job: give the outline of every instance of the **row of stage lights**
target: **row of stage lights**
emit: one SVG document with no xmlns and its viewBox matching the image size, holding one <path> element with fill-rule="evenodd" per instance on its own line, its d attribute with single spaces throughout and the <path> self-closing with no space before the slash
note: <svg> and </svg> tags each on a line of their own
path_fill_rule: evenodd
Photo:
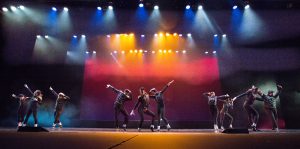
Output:
<svg viewBox="0 0 300 149">
<path fill-rule="evenodd" d="M 149 52 L 146 50 L 139 49 L 141 50 L 129 50 L 128 54 L 129 53 L 136 53 L 134 54 L 140 53 L 144 54 L 149 53 L 153 54 L 158 53 L 162 53 L 166 54 L 169 53 L 173 53 L 180 54 L 178 53 L 186 54 L 187 52 L 187 50 L 174 50 L 176 51 L 170 50 L 161 50 L 161 49 L 157 51 L 152 50 L 152 51 Z M 110 53 L 111 55 L 113 54 L 117 54 L 119 53 L 123 54 L 127 53 L 123 50 L 119 52 L 115 50 L 116 51 L 114 51 Z M 87 54 L 93 53 L 91 54 L 95 54 L 98 52 L 94 51 L 91 52 L 89 51 L 84 52 Z M 207 55 L 211 53 L 207 51 L 206 51 L 203 53 Z M 218 53 L 215 51 L 210 52 L 213 54 L 214 54 Z"/>
<path fill-rule="evenodd" d="M 12 11 L 16 11 L 18 9 L 24 10 L 26 8 L 22 5 L 21 5 L 17 7 L 15 6 L 10 6 L 10 10 Z M 185 7 L 187 10 L 192 9 L 192 6 L 190 5 L 186 5 L 186 7 Z M 9 10 L 7 7 L 2 7 L 2 9 L 5 13 L 6 12 Z M 113 6 L 110 5 L 106 8 L 109 10 L 113 10 Z M 248 4 L 244 6 L 244 9 L 249 9 L 250 7 L 250 5 Z M 154 10 L 158 10 L 159 8 L 158 4 L 157 6 L 156 4 L 153 8 Z M 201 6 L 200 4 L 197 8 L 198 10 L 202 10 L 203 8 L 202 4 Z M 53 10 L 51 11 L 57 11 L 59 10 L 55 7 L 50 8 Z M 63 11 L 68 11 L 70 10 L 66 7 L 63 7 Z M 139 5 L 140 8 L 143 8 L 144 6 L 143 2 L 142 4 L 141 2 Z M 231 8 L 233 9 L 237 9 L 238 7 L 239 6 L 235 5 Z M 99 6 L 98 5 L 97 10 L 102 10 L 103 8 Z"/>
<path fill-rule="evenodd" d="M 183 35 L 184 34 L 179 34 L 175 33 L 171 34 L 172 33 L 158 33 L 160 34 L 155 33 L 154 36 L 155 37 L 171 36 L 175 36 L 175 37 L 177 36 L 182 37 Z M 130 37 L 136 36 L 132 33 L 128 34 L 115 34 L 116 37 L 121 37 L 119 36 L 123 35 L 127 37 L 128 36 L 132 36 Z M 192 35 L 193 34 L 189 33 L 185 35 L 188 37 L 192 37 Z M 110 35 L 106 35 L 107 38 L 111 38 L 113 36 L 109 34 Z M 143 38 L 147 36 L 144 34 L 139 35 Z M 228 36 L 226 34 L 222 34 L 221 36 L 224 37 L 224 38 Z M 50 37 L 48 35 L 44 35 L 43 37 L 46 38 L 46 39 Z M 82 34 L 81 37 L 82 38 L 86 38 L 86 35 Z M 220 36 L 221 35 L 216 34 L 214 34 L 214 37 L 216 37 Z M 42 37 L 41 35 L 37 35 L 36 37 L 38 38 L 42 38 Z M 78 38 L 78 36 L 77 35 L 73 35 L 73 38 Z"/>
</svg>

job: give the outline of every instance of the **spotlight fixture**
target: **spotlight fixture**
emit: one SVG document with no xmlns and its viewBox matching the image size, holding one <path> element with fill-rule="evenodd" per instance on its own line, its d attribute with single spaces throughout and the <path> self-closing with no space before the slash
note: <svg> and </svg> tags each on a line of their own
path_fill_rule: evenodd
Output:
<svg viewBox="0 0 300 149">
<path fill-rule="evenodd" d="M 223 33 L 222 37 L 226 37 L 228 35 L 224 34 Z"/>
<path fill-rule="evenodd" d="M 47 35 L 43 36 L 46 38 L 49 38 L 49 36 Z"/>
<path fill-rule="evenodd" d="M 198 10 L 202 10 L 203 8 L 202 4 L 201 6 L 200 4 L 198 7 Z"/>
<path fill-rule="evenodd" d="M 16 11 L 18 9 L 14 6 L 10 6 L 10 7 L 12 11 Z"/>
<path fill-rule="evenodd" d="M 41 38 L 41 36 L 39 35 L 35 36 L 38 38 Z"/>
<path fill-rule="evenodd" d="M 73 35 L 73 38 L 77 38 L 77 36 L 75 35 Z"/>
<path fill-rule="evenodd" d="M 155 54 L 155 51 L 152 51 L 152 54 Z"/>
<path fill-rule="evenodd" d="M 250 5 L 248 4 L 243 8 L 248 9 L 250 8 Z"/>
<path fill-rule="evenodd" d="M 179 37 L 182 37 L 182 34 L 179 34 Z"/>
<path fill-rule="evenodd" d="M 56 7 L 52 7 L 53 12 L 54 11 L 57 11 L 57 8 Z"/>
<path fill-rule="evenodd" d="M 143 50 L 141 49 L 138 51 L 141 53 L 143 53 Z"/>
<path fill-rule="evenodd" d="M 235 5 L 234 4 L 233 9 L 237 9 L 237 5 Z"/>
<path fill-rule="evenodd" d="M 2 7 L 2 10 L 5 12 L 9 11 L 8 10 L 6 7 Z"/>
<path fill-rule="evenodd" d="M 115 51 L 113 52 L 116 54 L 119 52 Z"/>
<path fill-rule="evenodd" d="M 113 10 L 113 6 L 108 6 L 109 11 L 110 10 Z"/>
<path fill-rule="evenodd" d="M 81 35 L 82 39 L 83 38 L 87 37 L 85 35 Z"/>
<path fill-rule="evenodd" d="M 125 51 L 124 50 L 120 53 L 125 54 Z"/>
<path fill-rule="evenodd" d="M 177 33 L 173 33 L 173 36 L 177 36 Z"/>
<path fill-rule="evenodd" d="M 182 53 L 185 54 L 186 52 L 186 50 L 183 50 Z"/>
<path fill-rule="evenodd" d="M 97 7 L 97 10 L 102 10 L 102 8 L 101 7 Z"/>
<path fill-rule="evenodd" d="M 158 10 L 159 8 L 158 4 L 157 6 L 156 4 L 154 7 L 155 10 Z"/>
<path fill-rule="evenodd" d="M 96 54 L 96 51 L 93 51 L 93 54 Z"/>
<path fill-rule="evenodd" d="M 144 5 L 145 4 L 141 3 L 139 5 L 140 8 L 144 7 Z"/>
<path fill-rule="evenodd" d="M 87 54 L 89 54 L 89 51 L 84 52 Z"/>
<path fill-rule="evenodd" d="M 159 34 L 154 34 L 155 37 L 159 36 L 157 35 Z"/>
<path fill-rule="evenodd" d="M 109 38 L 112 37 L 110 35 L 106 35 L 108 39 Z"/>
<path fill-rule="evenodd" d="M 187 37 L 191 37 L 192 36 L 190 32 L 189 34 L 188 32 Z"/>
<path fill-rule="evenodd" d="M 208 51 L 205 51 L 205 54 L 208 54 Z"/>
<path fill-rule="evenodd" d="M 192 7 L 190 5 L 186 5 L 186 9 L 190 9 Z"/>
<path fill-rule="evenodd" d="M 214 34 L 214 37 L 218 37 L 218 35 L 216 34 Z"/>
<path fill-rule="evenodd" d="M 23 5 L 21 5 L 18 7 L 22 10 L 26 9 L 25 8 Z"/>
<path fill-rule="evenodd" d="M 213 54 L 216 54 L 218 52 L 214 51 L 213 50 Z"/>
<path fill-rule="evenodd" d="M 64 11 L 68 11 L 69 9 L 66 7 L 63 8 Z"/>
<path fill-rule="evenodd" d="M 142 34 L 141 37 L 145 37 L 146 36 Z"/>
</svg>

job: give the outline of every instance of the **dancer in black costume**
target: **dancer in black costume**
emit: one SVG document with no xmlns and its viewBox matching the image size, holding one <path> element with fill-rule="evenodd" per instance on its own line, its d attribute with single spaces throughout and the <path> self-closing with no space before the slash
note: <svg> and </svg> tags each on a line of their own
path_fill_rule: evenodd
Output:
<svg viewBox="0 0 300 149">
<path fill-rule="evenodd" d="M 19 103 L 18 112 L 18 127 L 21 127 L 22 125 L 22 123 L 24 120 L 25 115 L 27 111 L 28 104 L 30 97 L 26 97 L 24 94 L 20 94 L 17 96 L 14 94 L 12 94 L 12 97 L 16 99 L 18 99 Z"/>
</svg>

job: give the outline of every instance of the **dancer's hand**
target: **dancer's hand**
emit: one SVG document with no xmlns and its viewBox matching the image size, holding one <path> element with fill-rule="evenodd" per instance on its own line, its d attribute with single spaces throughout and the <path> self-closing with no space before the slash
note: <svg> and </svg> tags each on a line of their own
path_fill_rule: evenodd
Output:
<svg viewBox="0 0 300 149">
<path fill-rule="evenodd" d="M 107 84 L 106 87 L 107 88 L 111 87 L 111 85 L 109 84 Z"/>
<path fill-rule="evenodd" d="M 283 88 L 281 85 L 277 85 L 277 89 L 280 90 Z"/>
<path fill-rule="evenodd" d="M 50 86 L 49 89 L 52 90 L 54 89 Z"/>
<path fill-rule="evenodd" d="M 225 96 L 226 97 L 230 97 L 227 93 Z"/>
<path fill-rule="evenodd" d="M 16 98 L 18 97 L 14 94 L 12 94 L 13 99 L 14 98 Z"/>
<path fill-rule="evenodd" d="M 130 114 L 132 116 L 136 115 L 135 114 L 133 109 Z"/>
<path fill-rule="evenodd" d="M 173 80 L 171 81 L 167 84 L 169 86 L 175 81 Z"/>
<path fill-rule="evenodd" d="M 25 86 L 23 87 L 28 88 L 28 85 L 26 84 L 23 85 Z"/>
<path fill-rule="evenodd" d="M 234 102 L 237 98 L 235 97 L 231 100 Z"/>
</svg>

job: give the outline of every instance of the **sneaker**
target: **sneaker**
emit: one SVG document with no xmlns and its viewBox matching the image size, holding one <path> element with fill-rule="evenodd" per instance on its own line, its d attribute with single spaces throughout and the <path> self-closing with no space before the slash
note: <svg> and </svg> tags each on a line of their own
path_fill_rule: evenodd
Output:
<svg viewBox="0 0 300 149">
<path fill-rule="evenodd" d="M 154 125 L 151 125 L 150 128 L 153 133 L 154 131 Z"/>
<path fill-rule="evenodd" d="M 54 129 L 56 126 L 56 124 L 54 122 L 52 126 Z"/>
<path fill-rule="evenodd" d="M 231 123 L 229 126 L 230 129 L 233 129 L 233 127 Z"/>
<path fill-rule="evenodd" d="M 217 130 L 218 130 L 218 126 L 215 124 L 214 125 L 214 129 Z"/>
<path fill-rule="evenodd" d="M 22 126 L 22 122 L 18 122 L 18 127 L 21 127 Z"/>
<path fill-rule="evenodd" d="M 167 130 L 170 131 L 171 127 L 168 123 L 167 126 Z"/>
<path fill-rule="evenodd" d="M 26 127 L 27 125 L 28 124 L 24 123 L 23 122 L 22 127 Z"/>
<path fill-rule="evenodd" d="M 157 126 L 157 131 L 160 131 L 160 126 Z"/>
<path fill-rule="evenodd" d="M 61 122 L 58 124 L 61 129 L 62 127 L 62 123 Z"/>
<path fill-rule="evenodd" d="M 221 126 L 221 130 L 224 130 L 224 128 L 225 127 Z"/>
<path fill-rule="evenodd" d="M 279 132 L 279 128 L 275 128 L 275 131 L 278 132 Z"/>
<path fill-rule="evenodd" d="M 126 131 L 126 124 L 122 124 L 124 125 L 122 126 L 124 131 Z"/>
<path fill-rule="evenodd" d="M 34 124 L 34 127 L 38 127 L 38 124 Z"/>
<path fill-rule="evenodd" d="M 141 128 L 138 128 L 138 132 L 141 132 Z"/>
</svg>

